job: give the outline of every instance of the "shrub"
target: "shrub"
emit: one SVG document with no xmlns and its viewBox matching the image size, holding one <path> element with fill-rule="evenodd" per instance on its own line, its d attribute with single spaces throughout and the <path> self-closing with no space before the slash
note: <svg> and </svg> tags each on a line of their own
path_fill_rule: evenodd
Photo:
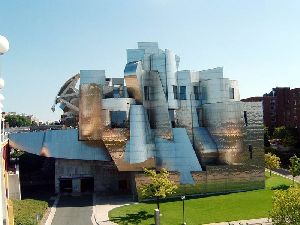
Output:
<svg viewBox="0 0 300 225">
<path fill-rule="evenodd" d="M 270 214 L 270 216 L 274 225 L 299 225 L 300 223 L 300 189 L 297 187 L 291 187 L 287 190 L 279 190 L 275 191 L 275 193 L 273 197 L 273 205 L 272 210 Z"/>
</svg>

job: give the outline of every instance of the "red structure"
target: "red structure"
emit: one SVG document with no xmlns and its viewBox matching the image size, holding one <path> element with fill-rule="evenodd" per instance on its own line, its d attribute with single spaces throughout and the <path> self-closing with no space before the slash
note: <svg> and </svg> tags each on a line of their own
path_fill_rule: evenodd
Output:
<svg viewBox="0 0 300 225">
<path fill-rule="evenodd" d="M 264 120 L 264 125 L 268 127 L 274 127 L 285 126 L 291 128 L 298 128 L 300 132 L 300 88 L 291 89 L 288 87 L 275 87 L 270 93 L 262 95 L 264 97 L 252 97 L 241 100 L 245 102 L 261 101 L 263 102 Z"/>
</svg>

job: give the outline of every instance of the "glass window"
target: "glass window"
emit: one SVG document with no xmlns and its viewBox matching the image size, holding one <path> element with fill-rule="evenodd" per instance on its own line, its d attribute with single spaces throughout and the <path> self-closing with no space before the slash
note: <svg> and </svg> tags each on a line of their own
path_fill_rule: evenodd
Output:
<svg viewBox="0 0 300 225">
<path fill-rule="evenodd" d="M 186 100 L 186 86 L 180 86 L 180 100 Z"/>
<path fill-rule="evenodd" d="M 144 99 L 146 100 L 150 100 L 150 91 L 149 88 L 150 90 L 149 86 L 144 86 Z"/>
<path fill-rule="evenodd" d="M 199 100 L 199 87 L 198 86 L 194 86 L 194 92 L 195 100 Z"/>
<path fill-rule="evenodd" d="M 230 99 L 234 99 L 234 88 L 230 88 L 229 91 L 229 95 Z"/>
<path fill-rule="evenodd" d="M 173 85 L 173 87 L 174 99 L 178 99 L 178 89 L 176 85 Z"/>
<path fill-rule="evenodd" d="M 202 99 L 207 100 L 207 91 L 206 87 L 202 87 Z"/>
</svg>

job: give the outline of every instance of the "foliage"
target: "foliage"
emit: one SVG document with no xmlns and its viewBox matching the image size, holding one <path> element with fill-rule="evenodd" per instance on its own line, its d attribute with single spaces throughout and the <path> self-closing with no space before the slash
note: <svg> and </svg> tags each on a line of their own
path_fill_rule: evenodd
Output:
<svg viewBox="0 0 300 225">
<path fill-rule="evenodd" d="M 270 135 L 268 127 L 264 127 L 264 145 L 265 147 L 269 147 L 270 145 L 270 141 L 269 143 L 270 137 Z"/>
<path fill-rule="evenodd" d="M 288 128 L 284 127 L 286 126 L 283 126 L 275 128 L 272 138 L 275 139 L 280 139 L 283 145 L 286 146 L 292 146 L 296 145 L 298 141 L 297 136 L 297 135 L 292 129 Z"/>
<path fill-rule="evenodd" d="M 300 189 L 297 187 L 291 187 L 287 190 L 279 190 L 275 191 L 275 193 L 273 197 L 273 205 L 272 210 L 270 214 L 270 216 L 274 225 L 299 225 L 300 223 Z"/>
<path fill-rule="evenodd" d="M 10 157 L 13 158 L 18 158 L 24 154 L 24 151 L 18 150 L 19 149 L 14 149 L 12 153 L 11 151 Z"/>
<path fill-rule="evenodd" d="M 299 176 L 300 174 L 300 158 L 298 158 L 295 154 L 294 156 L 290 158 L 290 162 L 289 171 L 292 175 L 293 177 L 293 184 L 294 182 L 294 178 L 295 176 Z"/>
<path fill-rule="evenodd" d="M 18 115 L 9 115 L 5 116 L 5 121 L 8 122 L 10 127 L 18 127 L 29 126 L 31 125 L 31 121 L 30 118 L 24 116 Z"/>
<path fill-rule="evenodd" d="M 155 197 L 157 200 L 157 206 L 159 210 L 159 199 L 161 198 L 165 198 L 169 195 L 170 195 L 176 192 L 177 186 L 174 182 L 169 179 L 169 172 L 164 168 L 161 169 L 159 173 L 158 173 L 154 170 L 148 170 L 147 168 L 143 168 L 146 175 L 150 178 L 150 183 L 146 184 L 141 187 L 141 192 L 144 197 L 153 198 Z"/>
<path fill-rule="evenodd" d="M 271 153 L 267 153 L 266 155 L 265 153 L 265 163 L 266 169 L 267 167 L 270 171 L 270 177 L 271 175 L 271 170 L 276 169 L 278 169 L 280 166 L 280 158 L 275 155 Z"/>
<path fill-rule="evenodd" d="M 192 198 L 188 198 L 185 202 L 185 206 L 186 220 L 187 224 L 205 224 L 229 221 L 233 221 L 245 219 L 262 218 L 268 217 L 272 204 L 273 188 L 285 185 L 288 186 L 292 185 L 292 181 L 274 174 L 271 177 L 267 176 L 266 183 L 266 189 L 228 194 L 215 196 L 211 196 Z M 155 206 L 155 202 L 148 202 L 144 203 L 134 204 L 113 209 L 109 214 L 110 219 L 120 225 L 131 224 L 148 225 L 153 223 L 153 209 Z M 179 196 L 177 199 L 167 200 L 162 201 L 161 206 L 161 211 L 163 211 L 163 215 L 161 218 L 161 224 L 165 225 L 182 224 L 182 202 Z M 132 218 L 137 219 L 135 224 Z"/>
<path fill-rule="evenodd" d="M 15 225 L 35 225 L 39 223 L 36 219 L 37 213 L 40 217 L 40 219 L 42 218 L 48 207 L 48 203 L 44 201 L 30 199 L 27 199 L 23 200 L 13 200 L 13 204 L 14 216 Z"/>
</svg>

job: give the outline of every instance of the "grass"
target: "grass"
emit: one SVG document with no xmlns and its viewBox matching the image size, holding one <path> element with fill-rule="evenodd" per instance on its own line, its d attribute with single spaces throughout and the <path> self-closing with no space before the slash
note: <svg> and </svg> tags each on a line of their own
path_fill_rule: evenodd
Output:
<svg viewBox="0 0 300 225">
<path fill-rule="evenodd" d="M 267 217 L 272 204 L 272 196 L 274 189 L 285 189 L 292 185 L 292 181 L 273 174 L 270 178 L 268 173 L 266 173 L 266 189 L 222 195 L 190 199 L 185 201 L 185 222 L 189 225 L 198 225 L 215 222 L 220 222 Z M 109 216 L 112 221 L 120 225 L 138 224 L 145 225 L 154 224 L 153 212 L 156 207 L 155 202 L 149 203 L 141 203 L 117 208 L 109 212 Z M 171 225 L 182 224 L 182 202 L 180 201 L 169 201 L 160 204 L 160 210 L 162 214 L 161 219 L 161 225 Z"/>
<path fill-rule="evenodd" d="M 13 200 L 14 220 L 15 224 L 18 225 L 33 225 L 38 224 L 37 220 L 36 219 L 38 213 L 41 220 L 48 207 L 48 203 L 45 201 L 29 199 L 26 199 L 22 200 Z"/>
</svg>

